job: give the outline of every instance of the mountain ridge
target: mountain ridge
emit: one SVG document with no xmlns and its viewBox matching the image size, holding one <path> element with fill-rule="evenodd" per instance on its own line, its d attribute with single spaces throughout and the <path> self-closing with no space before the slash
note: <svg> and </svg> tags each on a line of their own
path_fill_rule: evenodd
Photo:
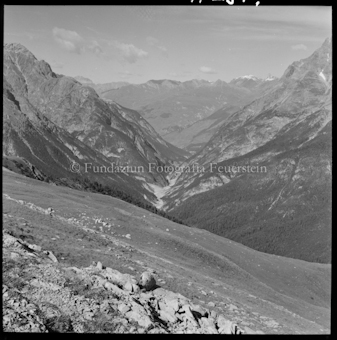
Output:
<svg viewBox="0 0 337 340">
<path fill-rule="evenodd" d="M 332 83 L 331 64 L 331 40 L 326 40 L 320 48 L 307 58 L 292 63 L 285 71 L 282 77 L 263 95 L 233 114 L 227 116 L 205 147 L 189 158 L 182 166 L 188 167 L 197 164 L 206 168 L 206 173 L 183 173 L 175 180 L 175 184 L 166 191 L 163 208 L 175 213 L 188 224 L 207 229 L 262 251 L 300 258 L 310 261 L 331 262 L 331 256 L 331 141 L 331 87 Z M 247 166 L 265 167 L 267 172 L 258 174 L 254 173 L 247 173 Z M 210 173 L 210 163 L 223 168 L 221 172 Z M 232 166 L 236 167 L 235 172 L 230 170 Z M 237 165 L 242 167 L 238 173 Z"/>
<path fill-rule="evenodd" d="M 114 184 L 123 189 L 133 193 L 139 198 L 153 201 L 154 197 L 152 190 L 145 182 L 145 178 L 150 182 L 166 184 L 166 177 L 156 171 L 156 166 L 151 173 L 148 164 L 161 165 L 180 159 L 184 159 L 184 152 L 162 140 L 152 127 L 135 111 L 124 109 L 116 104 L 106 102 L 99 97 L 93 88 L 84 86 L 72 78 L 55 74 L 46 62 L 37 60 L 31 52 L 20 44 L 6 44 L 4 48 L 4 151 L 10 156 L 18 156 L 24 158 L 48 176 L 55 176 L 61 178 L 80 178 L 78 174 L 71 172 L 70 165 L 76 162 L 84 172 L 85 163 L 109 167 L 112 162 L 116 166 L 142 166 L 142 171 L 130 174 L 122 173 L 84 174 L 84 176 L 105 184 Z M 51 159 L 47 163 L 44 159 Z"/>
</svg>

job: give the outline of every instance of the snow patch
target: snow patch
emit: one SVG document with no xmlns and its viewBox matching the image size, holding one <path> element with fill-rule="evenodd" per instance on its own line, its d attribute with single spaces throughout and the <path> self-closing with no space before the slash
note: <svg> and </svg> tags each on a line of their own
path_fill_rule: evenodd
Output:
<svg viewBox="0 0 337 340">
<path fill-rule="evenodd" d="M 324 81 L 326 81 L 326 78 L 322 71 L 324 70 L 322 70 L 319 74 L 319 76 L 323 78 Z"/>
<path fill-rule="evenodd" d="M 271 81 L 277 79 L 275 76 L 270 76 L 266 78 L 265 81 Z"/>
<path fill-rule="evenodd" d="M 114 153 L 109 151 L 110 150 L 102 150 L 101 153 L 106 157 L 115 157 L 120 158 L 120 156 L 115 154 Z"/>
<path fill-rule="evenodd" d="M 246 75 L 241 77 L 235 78 L 238 79 L 242 78 L 245 79 L 254 79 L 254 80 L 258 79 L 256 76 L 252 75 Z"/>
<path fill-rule="evenodd" d="M 64 145 L 69 149 L 70 149 L 75 156 L 80 159 L 84 159 L 85 158 L 80 152 L 77 148 L 78 147 L 69 144 L 65 142 Z"/>
</svg>

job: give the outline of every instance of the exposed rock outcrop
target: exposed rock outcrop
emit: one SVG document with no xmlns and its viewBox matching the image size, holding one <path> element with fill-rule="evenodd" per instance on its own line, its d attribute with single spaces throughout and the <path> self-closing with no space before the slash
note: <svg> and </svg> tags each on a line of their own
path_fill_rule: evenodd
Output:
<svg viewBox="0 0 337 340">
<path fill-rule="evenodd" d="M 99 262 L 86 268 L 67 267 L 55 261 L 49 261 L 42 255 L 47 254 L 50 259 L 52 253 L 37 246 L 29 244 L 12 236 L 4 229 L 3 234 L 3 253 L 4 257 L 3 274 L 3 319 L 4 331 L 21 332 L 55 332 L 134 333 L 190 333 L 213 334 L 242 334 L 243 330 L 239 329 L 237 325 L 214 311 L 210 312 L 195 304 L 182 295 L 156 286 L 155 275 L 147 271 L 141 275 L 140 286 L 132 275 L 122 273 L 111 268 L 104 268 L 103 264 Z"/>
</svg>

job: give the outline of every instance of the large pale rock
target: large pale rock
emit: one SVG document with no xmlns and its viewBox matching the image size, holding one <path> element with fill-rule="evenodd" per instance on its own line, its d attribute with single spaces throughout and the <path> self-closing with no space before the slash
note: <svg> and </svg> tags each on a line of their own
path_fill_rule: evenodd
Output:
<svg viewBox="0 0 337 340">
<path fill-rule="evenodd" d="M 139 288 L 136 288 L 137 284 L 137 281 L 131 275 L 127 274 L 123 274 L 118 271 L 108 267 L 102 273 L 108 280 L 128 291 L 133 292 L 131 291 L 137 292 Z"/>
<path fill-rule="evenodd" d="M 30 243 L 29 248 L 35 251 L 36 252 L 41 252 L 42 250 L 41 246 L 35 245 L 36 244 L 31 244 Z"/>
<path fill-rule="evenodd" d="M 196 312 L 196 314 L 202 316 L 200 317 L 204 317 L 208 314 L 207 310 L 199 305 L 197 305 L 191 304 L 191 308 L 192 312 Z"/>
<path fill-rule="evenodd" d="M 139 325 L 145 328 L 147 328 L 154 324 L 152 322 L 148 315 L 139 312 L 139 311 L 132 309 L 132 310 L 126 313 L 125 315 L 127 318 L 137 322 Z"/>
<path fill-rule="evenodd" d="M 55 256 L 51 251 L 44 251 L 43 253 L 47 255 L 49 258 L 51 260 L 56 263 L 58 262 L 57 258 Z"/>
<path fill-rule="evenodd" d="M 165 318 L 165 321 L 173 322 L 177 321 L 177 318 L 175 317 L 175 313 L 178 309 L 175 310 L 175 309 L 170 306 L 169 306 L 163 301 L 159 301 L 158 305 L 161 316 L 162 314 Z"/>
<path fill-rule="evenodd" d="M 175 317 L 174 312 L 172 313 L 166 310 L 160 310 L 159 313 L 161 319 L 166 322 L 172 323 L 172 324 L 177 322 L 178 320 L 176 316 Z"/>
<path fill-rule="evenodd" d="M 191 310 L 190 306 L 186 304 L 187 305 L 183 305 L 180 310 L 184 312 L 185 314 L 183 315 L 193 326 L 198 327 L 199 327 L 199 324 L 195 318 Z"/>
<path fill-rule="evenodd" d="M 202 329 L 208 334 L 218 334 L 218 332 L 215 325 L 214 320 L 213 318 L 208 318 L 202 317 L 200 320 L 200 324 Z"/>
<path fill-rule="evenodd" d="M 119 288 L 119 287 L 112 283 L 107 281 L 104 285 L 104 288 L 112 292 L 118 296 L 120 297 L 124 295 L 125 294 L 122 289 Z"/>
<path fill-rule="evenodd" d="M 123 287 L 123 289 L 125 289 L 127 291 L 131 292 L 133 291 L 133 287 L 131 282 L 127 281 Z"/>
<path fill-rule="evenodd" d="M 232 322 L 228 320 L 221 314 L 222 315 L 219 315 L 217 320 L 218 332 L 221 334 L 232 334 L 232 327 L 233 323 Z"/>
<path fill-rule="evenodd" d="M 171 309 L 175 312 L 177 312 L 179 309 L 181 305 L 180 301 L 177 299 L 166 299 L 164 300 L 167 307 Z"/>
<path fill-rule="evenodd" d="M 140 278 L 139 283 L 145 290 L 151 290 L 155 288 L 156 284 L 155 278 L 154 277 L 152 273 L 148 272 L 143 272 L 145 273 L 142 273 Z"/>
<path fill-rule="evenodd" d="M 118 306 L 118 309 L 120 313 L 125 314 L 129 311 L 130 311 L 131 307 L 122 302 L 122 304 L 121 302 Z"/>
<path fill-rule="evenodd" d="M 177 300 L 179 304 L 179 307 L 184 306 L 182 305 L 187 304 L 188 300 L 185 296 L 181 295 L 181 294 L 166 290 L 167 289 L 161 288 L 155 288 L 157 289 L 153 290 L 153 294 L 158 300 L 160 299 L 164 300 L 167 305 L 171 300 Z"/>
</svg>

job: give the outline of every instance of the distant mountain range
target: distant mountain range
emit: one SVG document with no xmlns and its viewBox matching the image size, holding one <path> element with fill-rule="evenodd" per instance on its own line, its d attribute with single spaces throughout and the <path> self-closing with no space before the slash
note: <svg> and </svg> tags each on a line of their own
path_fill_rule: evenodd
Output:
<svg viewBox="0 0 337 340">
<path fill-rule="evenodd" d="M 80 76 L 77 76 L 73 78 L 82 84 L 94 88 L 97 93 L 100 94 L 113 89 L 117 89 L 124 86 L 129 85 L 129 83 L 127 82 L 115 82 L 100 84 L 95 84 L 91 79 Z"/>
<path fill-rule="evenodd" d="M 238 111 L 228 113 L 220 126 L 207 144 L 184 164 L 185 167 L 197 164 L 209 170 L 205 173 L 182 173 L 165 196 L 166 208 L 178 213 L 180 218 L 192 225 L 207 229 L 218 234 L 238 241 L 248 246 L 262 251 L 314 261 L 330 262 L 331 232 L 331 154 L 332 54 L 331 39 L 327 39 L 322 46 L 309 57 L 295 62 L 289 66 L 279 80 L 272 80 L 270 87 L 263 95 Z M 233 166 L 265 166 L 266 172 L 254 173 L 242 170 L 228 171 Z M 222 173 L 210 172 L 210 166 L 213 162 L 213 170 L 223 165 Z M 236 81 L 245 83 L 255 79 L 243 78 Z"/>
<path fill-rule="evenodd" d="M 255 77 L 246 81 L 240 81 L 240 78 L 229 83 L 219 80 L 212 82 L 194 79 L 189 81 L 182 82 L 171 80 L 151 80 L 143 84 L 131 84 L 99 93 L 103 98 L 113 100 L 124 106 L 137 110 L 156 130 L 163 138 L 176 146 L 193 152 L 203 146 L 209 139 L 210 133 L 203 131 L 219 121 L 218 116 L 215 122 L 212 118 L 207 120 L 213 113 L 223 108 L 238 110 L 263 93 L 276 79 L 263 80 Z M 228 111 L 224 110 L 224 114 Z"/>
</svg>

